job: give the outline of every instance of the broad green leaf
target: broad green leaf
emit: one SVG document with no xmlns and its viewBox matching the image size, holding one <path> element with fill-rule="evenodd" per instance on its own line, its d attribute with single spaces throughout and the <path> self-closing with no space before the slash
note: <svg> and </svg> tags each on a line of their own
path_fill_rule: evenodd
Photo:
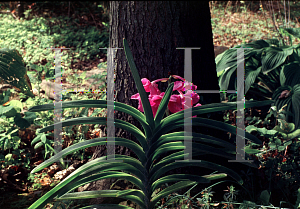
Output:
<svg viewBox="0 0 300 209">
<path fill-rule="evenodd" d="M 288 56 L 292 55 L 293 51 L 293 48 L 289 47 L 289 48 L 282 49 L 277 47 L 269 46 L 271 47 L 266 47 L 264 50 L 265 54 L 262 55 L 262 61 L 261 59 L 262 65 L 262 72 L 265 74 L 269 72 L 283 64 Z"/>
<path fill-rule="evenodd" d="M 295 61 L 295 62 L 290 63 L 282 66 L 282 68 L 280 72 L 280 83 L 282 86 L 286 85 L 293 86 L 300 83 L 300 67 L 299 62 Z"/>
<path fill-rule="evenodd" d="M 9 105 L 14 107 L 17 111 L 19 113 L 23 108 L 22 102 L 18 100 L 11 100 L 9 103 Z"/>
</svg>

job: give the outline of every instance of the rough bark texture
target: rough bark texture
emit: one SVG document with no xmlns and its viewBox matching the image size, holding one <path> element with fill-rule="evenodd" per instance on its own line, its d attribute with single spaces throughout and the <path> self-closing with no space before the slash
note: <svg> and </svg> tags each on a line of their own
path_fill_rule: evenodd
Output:
<svg viewBox="0 0 300 209">
<path fill-rule="evenodd" d="M 214 60 L 214 51 L 210 18 L 209 3 L 204 1 L 110 1 L 110 13 L 111 17 L 110 28 L 110 47 L 117 48 L 123 48 L 123 38 L 125 38 L 128 42 L 141 78 L 147 78 L 151 81 L 156 79 L 168 77 L 168 72 L 184 77 L 184 50 L 176 49 L 178 47 L 201 47 L 201 50 L 192 50 L 192 61 L 193 83 L 198 86 L 198 90 L 219 90 L 217 79 L 216 68 Z M 132 106 L 137 108 L 138 102 L 129 98 L 138 92 L 128 64 L 125 55 L 124 50 L 118 49 L 115 58 L 115 70 L 116 74 L 115 89 L 115 100 Z M 201 104 L 221 102 L 219 94 L 201 94 L 202 100 Z M 141 129 L 141 126 L 132 117 L 124 113 L 115 111 L 115 119 L 120 119 L 133 124 Z M 176 173 L 190 173 L 199 174 L 200 170 L 193 167 L 189 167 L 168 172 L 167 174 Z M 116 146 L 115 154 L 121 154 L 135 157 L 137 156 L 126 147 Z M 127 132 L 116 128 L 116 137 L 121 137 L 131 139 L 138 143 L 136 139 Z M 193 131 L 214 135 L 209 133 L 220 133 L 206 128 L 195 128 Z M 104 148 L 99 146 L 96 150 L 93 158 L 103 156 Z M 167 83 L 159 83 L 159 90 L 165 91 Z M 218 120 L 222 120 L 222 115 L 215 114 L 210 117 Z M 205 174 L 211 173 L 208 170 Z"/>
<path fill-rule="evenodd" d="M 21 1 L 17 2 L 20 4 L 18 10 L 18 16 L 19 18 L 23 17 L 24 19 L 24 2 Z"/>
<path fill-rule="evenodd" d="M 110 6 L 112 17 L 110 36 L 110 47 L 123 47 L 123 38 L 126 38 L 132 51 L 133 57 L 141 78 L 147 78 L 152 81 L 161 78 L 168 77 L 168 72 L 184 77 L 184 51 L 175 47 L 201 47 L 201 50 L 192 50 L 192 61 L 193 83 L 198 86 L 198 90 L 219 90 L 215 69 L 214 54 L 209 8 L 208 2 L 197 1 L 195 2 L 190 1 L 188 2 L 181 1 L 173 2 L 164 1 L 146 2 L 139 2 L 113 1 Z M 129 98 L 137 92 L 131 72 L 123 50 L 118 50 L 115 59 L 116 80 L 115 84 L 116 96 L 117 101 L 136 107 L 138 106 L 138 102 Z M 219 94 L 202 94 L 202 104 L 216 102 L 220 102 Z M 130 122 L 137 125 L 131 116 L 116 111 L 115 117 Z M 117 129 L 116 137 L 131 137 L 127 133 Z M 168 85 L 159 83 L 159 87 L 163 92 Z"/>
</svg>

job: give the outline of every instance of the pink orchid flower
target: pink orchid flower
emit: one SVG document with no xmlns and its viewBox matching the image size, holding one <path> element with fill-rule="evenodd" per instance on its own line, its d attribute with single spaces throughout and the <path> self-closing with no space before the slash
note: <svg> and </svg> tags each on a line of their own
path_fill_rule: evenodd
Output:
<svg viewBox="0 0 300 209">
<path fill-rule="evenodd" d="M 163 97 L 165 92 L 161 92 L 163 93 L 160 93 L 160 95 L 149 95 L 150 104 L 152 109 L 153 115 L 154 118 L 156 114 L 160 103 Z"/>
<path fill-rule="evenodd" d="M 186 83 L 186 86 L 185 86 L 187 89 L 188 90 L 196 90 L 197 88 L 197 86 L 192 84 L 191 82 L 185 81 L 186 80 L 185 79 L 177 75 L 173 75 L 171 76 L 175 79 L 179 79 L 183 81 L 182 83 L 186 82 L 184 83 Z M 182 89 L 177 89 L 182 91 L 186 90 L 184 88 L 184 85 Z"/>
<path fill-rule="evenodd" d="M 189 108 L 190 108 L 195 104 L 196 104 L 194 107 L 201 106 L 201 104 L 197 104 L 196 103 L 199 101 L 200 96 L 192 91 L 192 90 L 196 90 L 197 86 L 192 84 L 191 82 L 184 81 L 186 80 L 181 77 L 173 74 L 173 78 L 177 79 L 181 79 L 183 81 L 176 81 L 174 84 L 173 91 L 177 90 L 180 94 L 178 95 L 171 95 L 168 106 L 168 108 L 172 114 L 182 110 Z M 166 78 L 158 79 L 154 81 L 150 82 L 147 78 L 145 78 L 141 79 L 142 82 L 146 92 L 150 92 L 149 99 L 153 115 L 154 118 L 156 114 L 160 103 L 164 95 L 164 92 L 161 93 L 156 82 L 165 82 L 169 80 L 169 78 Z M 139 100 L 139 102 L 138 109 L 142 112 L 144 112 L 142 105 L 141 99 L 139 93 L 137 93 L 130 98 Z M 185 102 L 185 96 L 187 96 L 192 99 L 190 104 L 189 104 Z M 186 91 L 184 90 L 187 89 L 186 94 L 183 94 L 182 91 Z M 192 116 L 195 117 L 197 116 Z"/>
</svg>

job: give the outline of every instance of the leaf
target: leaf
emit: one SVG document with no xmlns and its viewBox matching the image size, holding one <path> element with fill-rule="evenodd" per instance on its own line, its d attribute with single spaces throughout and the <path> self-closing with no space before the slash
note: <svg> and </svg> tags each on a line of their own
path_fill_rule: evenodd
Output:
<svg viewBox="0 0 300 209">
<path fill-rule="evenodd" d="M 0 77 L 2 78 L 4 82 L 11 85 L 16 88 L 21 90 L 24 93 L 32 97 L 34 97 L 33 93 L 29 90 L 31 90 L 31 84 L 26 73 L 27 71 L 25 67 L 24 68 L 24 63 L 22 57 L 17 50 L 13 49 L 12 49 L 2 48 L 4 49 L 0 49 Z"/>
<path fill-rule="evenodd" d="M 148 97 L 146 93 L 142 83 L 140 77 L 133 59 L 133 57 L 130 49 L 128 43 L 124 37 L 123 42 L 124 48 L 126 57 L 130 67 L 134 80 L 141 98 L 142 103 L 144 111 L 145 111 L 146 119 L 152 129 L 153 129 L 155 125 L 154 124 L 153 114 Z"/>
<path fill-rule="evenodd" d="M 20 113 L 17 113 L 14 118 L 14 121 L 17 126 L 21 129 L 24 129 L 29 127 L 30 125 L 30 123 L 25 119 L 21 117 Z"/>
<path fill-rule="evenodd" d="M 14 117 L 17 113 L 16 109 L 12 106 L 8 106 L 6 107 L 0 106 L 0 116 L 3 115 L 7 117 Z"/>
<path fill-rule="evenodd" d="M 84 71 L 80 76 L 79 78 L 84 79 L 85 79 L 86 75 L 86 71 Z"/>
<path fill-rule="evenodd" d="M 256 154 L 261 152 L 261 151 L 256 149 L 252 149 L 248 147 L 246 147 L 245 150 L 246 153 L 249 154 Z"/>
<path fill-rule="evenodd" d="M 253 71 L 248 71 L 250 72 L 246 73 L 245 86 L 245 94 L 247 93 L 251 86 L 253 84 L 260 73 L 261 71 L 261 66 L 259 67 L 255 70 Z"/>
<path fill-rule="evenodd" d="M 286 48 L 281 48 L 270 46 L 271 47 L 266 47 L 264 50 L 265 54 L 263 55 L 262 56 L 261 63 L 262 61 L 262 70 L 263 74 L 266 74 L 276 68 L 283 64 L 288 56 L 289 56 L 293 53 L 293 49 L 292 47 Z"/>
<path fill-rule="evenodd" d="M 300 65 L 298 61 L 295 61 L 293 62 L 282 66 L 282 68 L 280 72 L 280 82 L 281 86 L 288 85 L 293 87 L 295 85 L 300 83 Z"/>
<path fill-rule="evenodd" d="M 19 112 L 23 109 L 23 107 L 22 102 L 18 100 L 12 100 L 9 102 L 10 106 L 14 106 L 18 113 Z"/>
<path fill-rule="evenodd" d="M 45 145 L 47 143 L 47 139 L 45 134 L 42 134 L 41 137 L 41 143 L 42 141 Z"/>
<path fill-rule="evenodd" d="M 300 38 L 300 28 L 280 28 L 292 35 L 297 38 Z"/>
<path fill-rule="evenodd" d="M 5 154 L 5 158 L 7 161 L 11 161 L 13 158 L 11 153 L 10 153 L 6 155 Z"/>
<path fill-rule="evenodd" d="M 36 113 L 32 112 L 26 112 L 24 113 L 25 115 L 24 119 L 26 120 L 31 124 L 33 124 L 34 120 L 37 118 Z"/>
<path fill-rule="evenodd" d="M 268 190 L 263 190 L 260 195 L 260 198 L 264 206 L 265 204 L 265 206 L 269 205 L 270 194 L 269 194 Z"/>
<path fill-rule="evenodd" d="M 171 95 L 173 91 L 174 83 L 172 82 L 168 87 L 162 99 L 160 104 L 159 105 L 156 115 L 154 120 L 156 125 L 160 123 L 162 119 L 169 102 Z"/>
</svg>

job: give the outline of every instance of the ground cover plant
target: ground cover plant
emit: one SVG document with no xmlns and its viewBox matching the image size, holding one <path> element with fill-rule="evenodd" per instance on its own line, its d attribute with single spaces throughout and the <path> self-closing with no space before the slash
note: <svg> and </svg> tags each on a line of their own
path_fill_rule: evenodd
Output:
<svg viewBox="0 0 300 209">
<path fill-rule="evenodd" d="M 54 77 L 54 54 L 52 50 L 45 48 L 54 47 L 69 47 L 78 51 L 69 53 L 63 52 L 62 61 L 62 65 L 66 71 L 63 75 L 63 82 L 73 83 L 79 85 L 71 76 L 78 71 L 87 70 L 100 67 L 105 68 L 106 66 L 104 62 L 105 56 L 100 51 L 89 53 L 91 50 L 90 46 L 103 47 L 107 47 L 107 31 L 105 19 L 100 20 L 98 15 L 95 15 L 96 20 L 103 25 L 92 28 L 87 21 L 80 20 L 81 27 L 77 27 L 76 23 L 72 20 L 78 21 L 76 16 L 68 18 L 53 18 L 50 25 L 47 17 L 42 17 L 43 9 L 39 10 L 43 5 L 33 3 L 29 5 L 30 9 L 25 12 L 25 18 L 15 19 L 12 15 L 0 14 L 1 28 L 0 48 L 14 48 L 20 56 L 18 56 L 24 64 L 20 64 L 19 66 L 27 79 L 25 80 L 30 87 L 31 93 L 34 93 L 34 97 L 30 98 L 22 93 L 18 83 L 8 86 L 3 78 L 1 88 L 1 148 L 0 152 L 1 166 L 1 193 L 7 194 L 7 198 L 4 198 L 1 202 L 1 207 L 9 208 L 27 208 L 33 200 L 40 195 L 41 191 L 46 190 L 54 186 L 58 182 L 54 178 L 51 170 L 47 169 L 40 173 L 29 177 L 28 172 L 32 167 L 53 154 L 53 132 L 46 135 L 39 136 L 34 132 L 40 127 L 52 124 L 54 116 L 53 111 L 46 112 L 30 115 L 27 111 L 28 107 L 53 102 L 51 99 L 47 99 L 41 91 L 40 84 L 43 79 L 53 81 Z M 78 125 L 72 129 L 66 129 L 62 143 L 64 148 L 73 143 L 91 138 L 96 133 L 97 126 L 82 126 Z M 90 115 L 100 115 L 104 113 L 101 109 L 92 109 L 76 108 L 72 112 L 66 111 L 62 114 L 70 118 L 83 114 Z M 81 97 L 86 99 L 97 98 L 105 98 L 104 94 L 94 94 L 91 92 L 86 94 L 78 93 L 64 93 L 63 98 L 66 101 Z M 72 38 L 76 38 L 83 43 L 83 33 L 88 39 L 89 43 L 82 46 L 66 45 L 74 41 L 69 38 L 54 40 L 58 32 L 62 34 L 71 34 Z M 87 160 L 92 154 L 92 150 L 86 150 L 69 156 L 71 163 L 75 160 Z M 20 204 L 15 204 L 7 205 L 7 199 L 16 200 L 20 199 Z M 27 196 L 29 195 L 29 199 L 19 198 L 18 193 Z M 105 75 L 98 74 L 99 82 L 105 78 Z M 55 22 L 61 29 L 56 32 Z M 1 4 L 1 9 L 5 9 L 5 4 Z M 36 140 L 39 137 L 43 139 L 40 141 Z M 76 26 L 68 27 L 67 24 Z M 53 25 L 53 31 L 49 28 Z M 88 62 L 82 61 L 88 58 Z M 73 202 L 67 201 L 69 205 Z M 104 14 L 99 11 L 99 15 Z M 98 39 L 101 35 L 103 39 Z M 75 53 L 80 55 L 75 57 Z"/>
<path fill-rule="evenodd" d="M 86 3 L 48 2 L 32 2 L 27 5 L 24 18 L 19 20 L 14 17 L 15 13 L 0 14 L 0 48 L 15 47 L 23 59 L 32 90 L 36 90 L 35 97 L 30 98 L 16 89 L 2 85 L 0 98 L 2 108 L 15 109 L 16 115 L 8 118 L 5 113 L 1 115 L 1 139 L 6 149 L 0 149 L 1 171 L 0 189 L 3 195 L 0 207 L 7 208 L 27 208 L 37 199 L 63 180 L 54 180 L 56 164 L 32 175 L 28 174 L 34 167 L 55 154 L 53 150 L 53 132 L 39 134 L 36 130 L 53 124 L 53 111 L 34 112 L 35 116 L 29 115 L 28 108 L 36 105 L 51 104 L 52 100 L 45 98 L 40 87 L 42 80 L 48 80 L 53 81 L 54 71 L 54 52 L 46 47 L 60 47 L 71 48 L 62 52 L 63 82 L 74 83 L 78 85 L 85 79 L 76 74 L 99 66 L 99 61 L 104 68 L 105 51 L 96 50 L 94 46 L 101 47 L 107 47 L 107 13 L 103 14 L 104 7 Z M 242 188 L 237 184 L 228 180 L 218 182 L 212 185 L 203 186 L 199 193 L 192 194 L 196 187 L 192 187 L 184 194 L 172 193 L 157 201 L 157 208 L 261 208 L 265 205 L 286 208 L 297 208 L 300 202 L 300 193 L 296 182 L 299 182 L 299 145 L 295 123 L 296 116 L 291 104 L 296 89 L 280 88 L 283 80 L 275 76 L 271 76 L 277 86 L 269 92 L 262 81 L 270 82 L 263 74 L 259 74 L 257 78 L 262 82 L 255 80 L 250 87 L 245 99 L 273 99 L 275 104 L 264 107 L 245 109 L 245 121 L 246 131 L 257 137 L 264 144 L 259 146 L 253 142 L 246 145 L 246 152 L 259 162 L 259 169 L 235 170 L 241 177 L 244 183 Z M 269 3 L 265 2 L 225 1 L 227 2 L 210 2 L 214 40 L 214 45 L 226 46 L 231 48 L 240 45 L 260 43 L 255 41 L 261 40 L 276 39 L 277 47 L 283 51 L 288 47 L 295 47 L 299 42 L 296 31 L 285 28 L 299 28 L 298 18 L 299 2 L 292 2 L 284 8 L 283 1 Z M 99 130 L 97 126 L 90 125 L 86 126 L 77 125 L 73 127 L 66 127 L 63 131 L 63 149 L 76 144 L 99 136 Z M 64 110 L 63 115 L 67 120 L 80 116 L 106 116 L 100 108 L 95 109 L 78 107 Z M 86 201 L 66 200 L 49 202 L 45 208 L 79 208 L 88 205 Z M 64 101 L 104 99 L 100 96 L 89 93 L 81 94 L 68 93 L 62 96 Z M 71 162 L 66 164 L 66 168 L 76 160 L 86 162 L 92 154 L 91 148 L 66 156 Z M 291 54 L 273 71 L 282 70 L 278 67 L 286 66 L 283 73 L 295 68 L 295 60 L 290 59 L 296 56 Z M 236 126 L 235 116 L 237 111 L 229 110 L 224 112 L 224 121 L 228 124 Z M 28 119 L 30 127 L 21 130 L 16 121 Z M 164 184 L 154 192 L 158 193 L 173 184 Z M 121 204 L 137 208 L 139 207 L 131 201 L 126 201 Z M 247 66 L 263 67 L 254 62 L 248 62 Z M 234 101 L 234 95 L 229 95 L 225 100 Z M 251 59 L 261 60 L 257 52 Z M 6 9 L 6 4 L 0 3 L 1 9 Z M 285 82 L 290 82 L 291 76 L 287 76 Z M 289 112 L 293 113 L 294 117 L 287 116 Z M 221 65 L 216 60 L 217 67 Z M 216 173 L 210 173 L 211 177 Z M 113 189 L 117 188 L 118 182 Z M 229 133 L 229 138 L 233 138 Z"/>
</svg>

